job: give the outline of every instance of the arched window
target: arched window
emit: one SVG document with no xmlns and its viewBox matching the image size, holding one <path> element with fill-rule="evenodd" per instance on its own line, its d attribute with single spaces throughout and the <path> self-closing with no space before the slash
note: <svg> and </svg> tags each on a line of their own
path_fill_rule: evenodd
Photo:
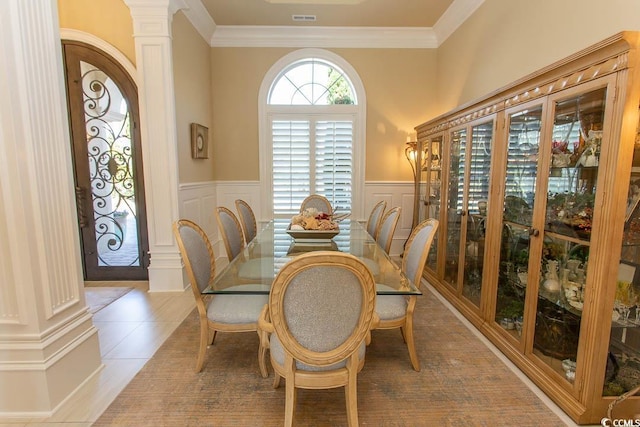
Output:
<svg viewBox="0 0 640 427">
<path fill-rule="evenodd" d="M 307 58 L 295 62 L 281 72 L 272 86 L 268 96 L 268 105 L 320 105 L 343 104 L 357 104 L 354 92 L 348 76 L 334 64 L 318 58 Z"/>
<path fill-rule="evenodd" d="M 261 181 L 263 185 L 263 212 L 270 213 L 275 217 L 287 217 L 298 212 L 301 203 L 309 194 L 322 194 L 330 200 L 336 212 L 351 212 L 353 216 L 361 216 L 362 194 L 364 175 L 364 118 L 362 102 L 364 94 L 359 78 L 355 72 L 344 60 L 328 51 L 313 49 L 302 49 L 286 56 L 276 63 L 265 77 L 261 90 L 260 133 Z"/>
</svg>

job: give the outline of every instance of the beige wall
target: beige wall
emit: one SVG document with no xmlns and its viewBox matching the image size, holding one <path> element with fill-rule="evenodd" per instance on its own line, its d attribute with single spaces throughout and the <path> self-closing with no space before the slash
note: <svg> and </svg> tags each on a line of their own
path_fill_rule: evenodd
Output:
<svg viewBox="0 0 640 427">
<path fill-rule="evenodd" d="M 494 91 L 539 69 L 551 64 L 623 30 L 640 30 L 640 0 L 487 0 L 438 50 L 438 60 L 437 96 L 440 114 Z"/>
<path fill-rule="evenodd" d="M 344 49 L 335 51 L 348 61 L 356 70 L 363 82 L 367 97 L 366 164 L 365 181 L 413 181 L 410 166 L 404 155 L 407 133 L 415 134 L 414 127 L 433 116 L 436 110 L 436 88 L 435 84 L 436 70 L 436 51 L 432 49 Z"/>
<path fill-rule="evenodd" d="M 212 152 L 211 134 L 212 130 L 211 85 L 211 50 L 208 44 L 193 27 L 182 12 L 178 12 L 173 16 L 172 29 L 172 40 L 174 79 L 176 110 L 177 144 L 180 183 L 212 181 L 214 177 L 214 161 L 215 157 Z M 191 154 L 190 123 L 198 123 L 209 128 L 209 159 L 192 159 Z"/>
<path fill-rule="evenodd" d="M 362 79 L 367 94 L 367 152 L 365 180 L 370 181 L 405 181 L 411 179 L 410 169 L 403 155 L 406 134 L 416 125 L 495 90 L 622 30 L 640 30 L 640 0 L 487 0 L 439 49 L 333 49 L 353 66 Z M 273 63 L 293 49 L 273 48 L 209 48 L 179 11 L 174 17 L 173 27 L 180 176 L 180 182 L 194 182 L 210 180 L 259 180 L 258 144 L 258 92 L 264 76 Z M 94 34 L 118 48 L 135 64 L 135 49 L 132 34 L 132 22 L 128 9 L 122 0 L 58 0 L 61 27 L 78 29 Z M 193 121 L 208 125 L 210 134 L 210 159 L 195 161 L 190 158 L 190 139 L 187 125 Z M 210 82 L 203 73 L 210 69 Z"/>
<path fill-rule="evenodd" d="M 120 51 L 135 65 L 135 46 L 133 38 L 133 24 L 129 10 L 122 0 L 58 0 L 59 23 L 61 28 L 75 29 L 92 34 L 111 44 Z"/>
<path fill-rule="evenodd" d="M 404 156 L 404 145 L 408 131 L 412 133 L 415 126 L 432 116 L 435 110 L 435 90 L 436 54 L 434 50 L 394 49 L 334 49 L 333 51 L 350 63 L 362 80 L 367 95 L 366 164 L 365 180 L 370 181 L 403 181 L 412 180 L 410 168 Z M 216 180 L 259 180 L 258 111 L 258 93 L 264 76 L 273 64 L 294 49 L 264 48 L 212 48 L 213 100 L 213 119 L 214 175 Z"/>
</svg>

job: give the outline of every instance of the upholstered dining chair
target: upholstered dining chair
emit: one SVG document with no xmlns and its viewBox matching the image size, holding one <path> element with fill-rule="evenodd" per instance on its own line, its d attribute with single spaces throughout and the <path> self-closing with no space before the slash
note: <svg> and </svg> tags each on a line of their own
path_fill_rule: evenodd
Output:
<svg viewBox="0 0 640 427">
<path fill-rule="evenodd" d="M 403 338 L 407 345 L 412 366 L 415 371 L 420 371 L 420 364 L 415 347 L 413 329 L 413 318 L 417 296 L 385 295 L 377 298 L 376 312 L 380 320 L 376 329 L 391 329 L 400 328 Z M 414 228 L 407 242 L 401 264 L 402 271 L 413 284 L 419 289 L 427 257 L 439 222 L 434 219 L 428 219 L 423 221 Z M 378 288 L 385 286 L 377 284 Z"/>
<path fill-rule="evenodd" d="M 245 245 L 243 233 L 241 226 L 236 216 L 232 211 L 225 207 L 217 207 L 215 212 L 218 225 L 221 232 L 225 248 L 229 261 L 231 261 L 244 249 Z"/>
<path fill-rule="evenodd" d="M 247 244 L 254 239 L 257 233 L 257 224 L 256 219 L 254 213 L 252 209 L 248 203 L 241 199 L 237 199 L 235 202 L 236 209 L 238 213 L 244 235 L 245 243 Z"/>
<path fill-rule="evenodd" d="M 278 388 L 281 378 L 285 378 L 285 426 L 292 426 L 296 401 L 296 388 L 319 389 L 345 387 L 348 426 L 358 426 L 357 399 L 357 374 L 363 367 L 366 347 L 365 339 L 376 318 L 374 310 L 376 298 L 375 283 L 371 274 L 363 263 L 353 255 L 329 251 L 318 251 L 301 255 L 286 263 L 273 281 L 268 306 L 264 307 L 259 320 L 259 327 L 261 331 L 262 347 L 269 347 L 271 362 L 275 372 L 274 388 Z"/>
<path fill-rule="evenodd" d="M 223 332 L 258 332 L 257 320 L 263 307 L 268 301 L 268 295 L 242 295 L 220 294 L 205 299 L 203 292 L 212 282 L 215 276 L 215 259 L 213 250 L 209 240 L 203 230 L 195 223 L 185 219 L 175 221 L 173 228 L 174 234 L 189 278 L 196 303 L 200 326 L 200 340 L 195 371 L 200 372 L 203 367 L 207 346 L 213 344 L 218 331 Z M 263 377 L 267 377 L 266 358 L 266 349 L 259 345 L 258 358 L 260 370 Z M 252 285 L 237 285 L 239 287 Z"/>
<path fill-rule="evenodd" d="M 368 220 L 366 224 L 366 229 L 368 233 L 375 239 L 377 238 L 377 232 L 383 216 L 387 203 L 386 201 L 380 201 L 373 207 L 370 213 Z"/>
<path fill-rule="evenodd" d="M 321 195 L 316 194 L 312 194 L 304 199 L 300 207 L 300 212 L 302 212 L 308 208 L 316 208 L 318 211 L 326 213 L 330 215 L 333 213 L 333 209 L 329 200 L 325 197 Z"/>
<path fill-rule="evenodd" d="M 377 233 L 377 242 L 384 250 L 388 255 L 389 253 L 393 238 L 401 212 L 401 207 L 394 207 L 386 212 L 383 217 Z"/>
</svg>

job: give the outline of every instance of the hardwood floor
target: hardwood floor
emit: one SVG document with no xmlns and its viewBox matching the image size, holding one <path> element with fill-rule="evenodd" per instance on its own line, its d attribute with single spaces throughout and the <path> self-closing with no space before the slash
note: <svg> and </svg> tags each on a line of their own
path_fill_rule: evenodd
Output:
<svg viewBox="0 0 640 427">
<path fill-rule="evenodd" d="M 190 288 L 180 293 L 148 293 L 145 282 L 104 282 L 96 285 L 105 286 L 110 283 L 114 286 L 131 286 L 135 288 L 94 315 L 94 323 L 99 332 L 99 337 L 104 367 L 93 377 L 50 418 L 25 420 L 1 420 L 0 426 L 52 426 L 87 427 L 92 425 L 164 342 L 192 310 L 195 305 Z M 496 349 L 460 315 L 453 311 L 474 333 L 481 340 L 537 394 L 568 426 L 577 426 L 571 420 Z M 450 307 L 444 299 L 440 298 L 443 304 Z"/>
</svg>

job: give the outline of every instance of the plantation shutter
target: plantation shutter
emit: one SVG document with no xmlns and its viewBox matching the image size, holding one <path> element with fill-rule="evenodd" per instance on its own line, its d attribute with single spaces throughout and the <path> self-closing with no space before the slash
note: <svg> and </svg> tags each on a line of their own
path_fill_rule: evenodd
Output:
<svg viewBox="0 0 640 427">
<path fill-rule="evenodd" d="M 305 120 L 294 121 L 280 120 L 273 120 L 272 125 L 273 153 L 273 192 L 274 214 L 292 214 L 298 212 L 302 202 L 310 193 L 311 188 L 310 161 L 310 122 Z"/>
<path fill-rule="evenodd" d="M 349 121 L 318 121 L 316 125 L 315 164 L 315 192 L 324 196 L 331 202 L 334 211 L 347 212 L 351 211 L 352 189 L 352 165 L 353 123 Z"/>
<path fill-rule="evenodd" d="M 350 119 L 346 121 L 318 120 L 272 120 L 272 139 L 273 155 L 272 159 L 273 183 L 273 200 L 274 216 L 288 216 L 298 213 L 301 202 L 310 194 L 320 194 L 327 197 L 336 211 L 347 212 L 351 210 L 352 188 L 353 134 L 353 123 Z"/>
</svg>

